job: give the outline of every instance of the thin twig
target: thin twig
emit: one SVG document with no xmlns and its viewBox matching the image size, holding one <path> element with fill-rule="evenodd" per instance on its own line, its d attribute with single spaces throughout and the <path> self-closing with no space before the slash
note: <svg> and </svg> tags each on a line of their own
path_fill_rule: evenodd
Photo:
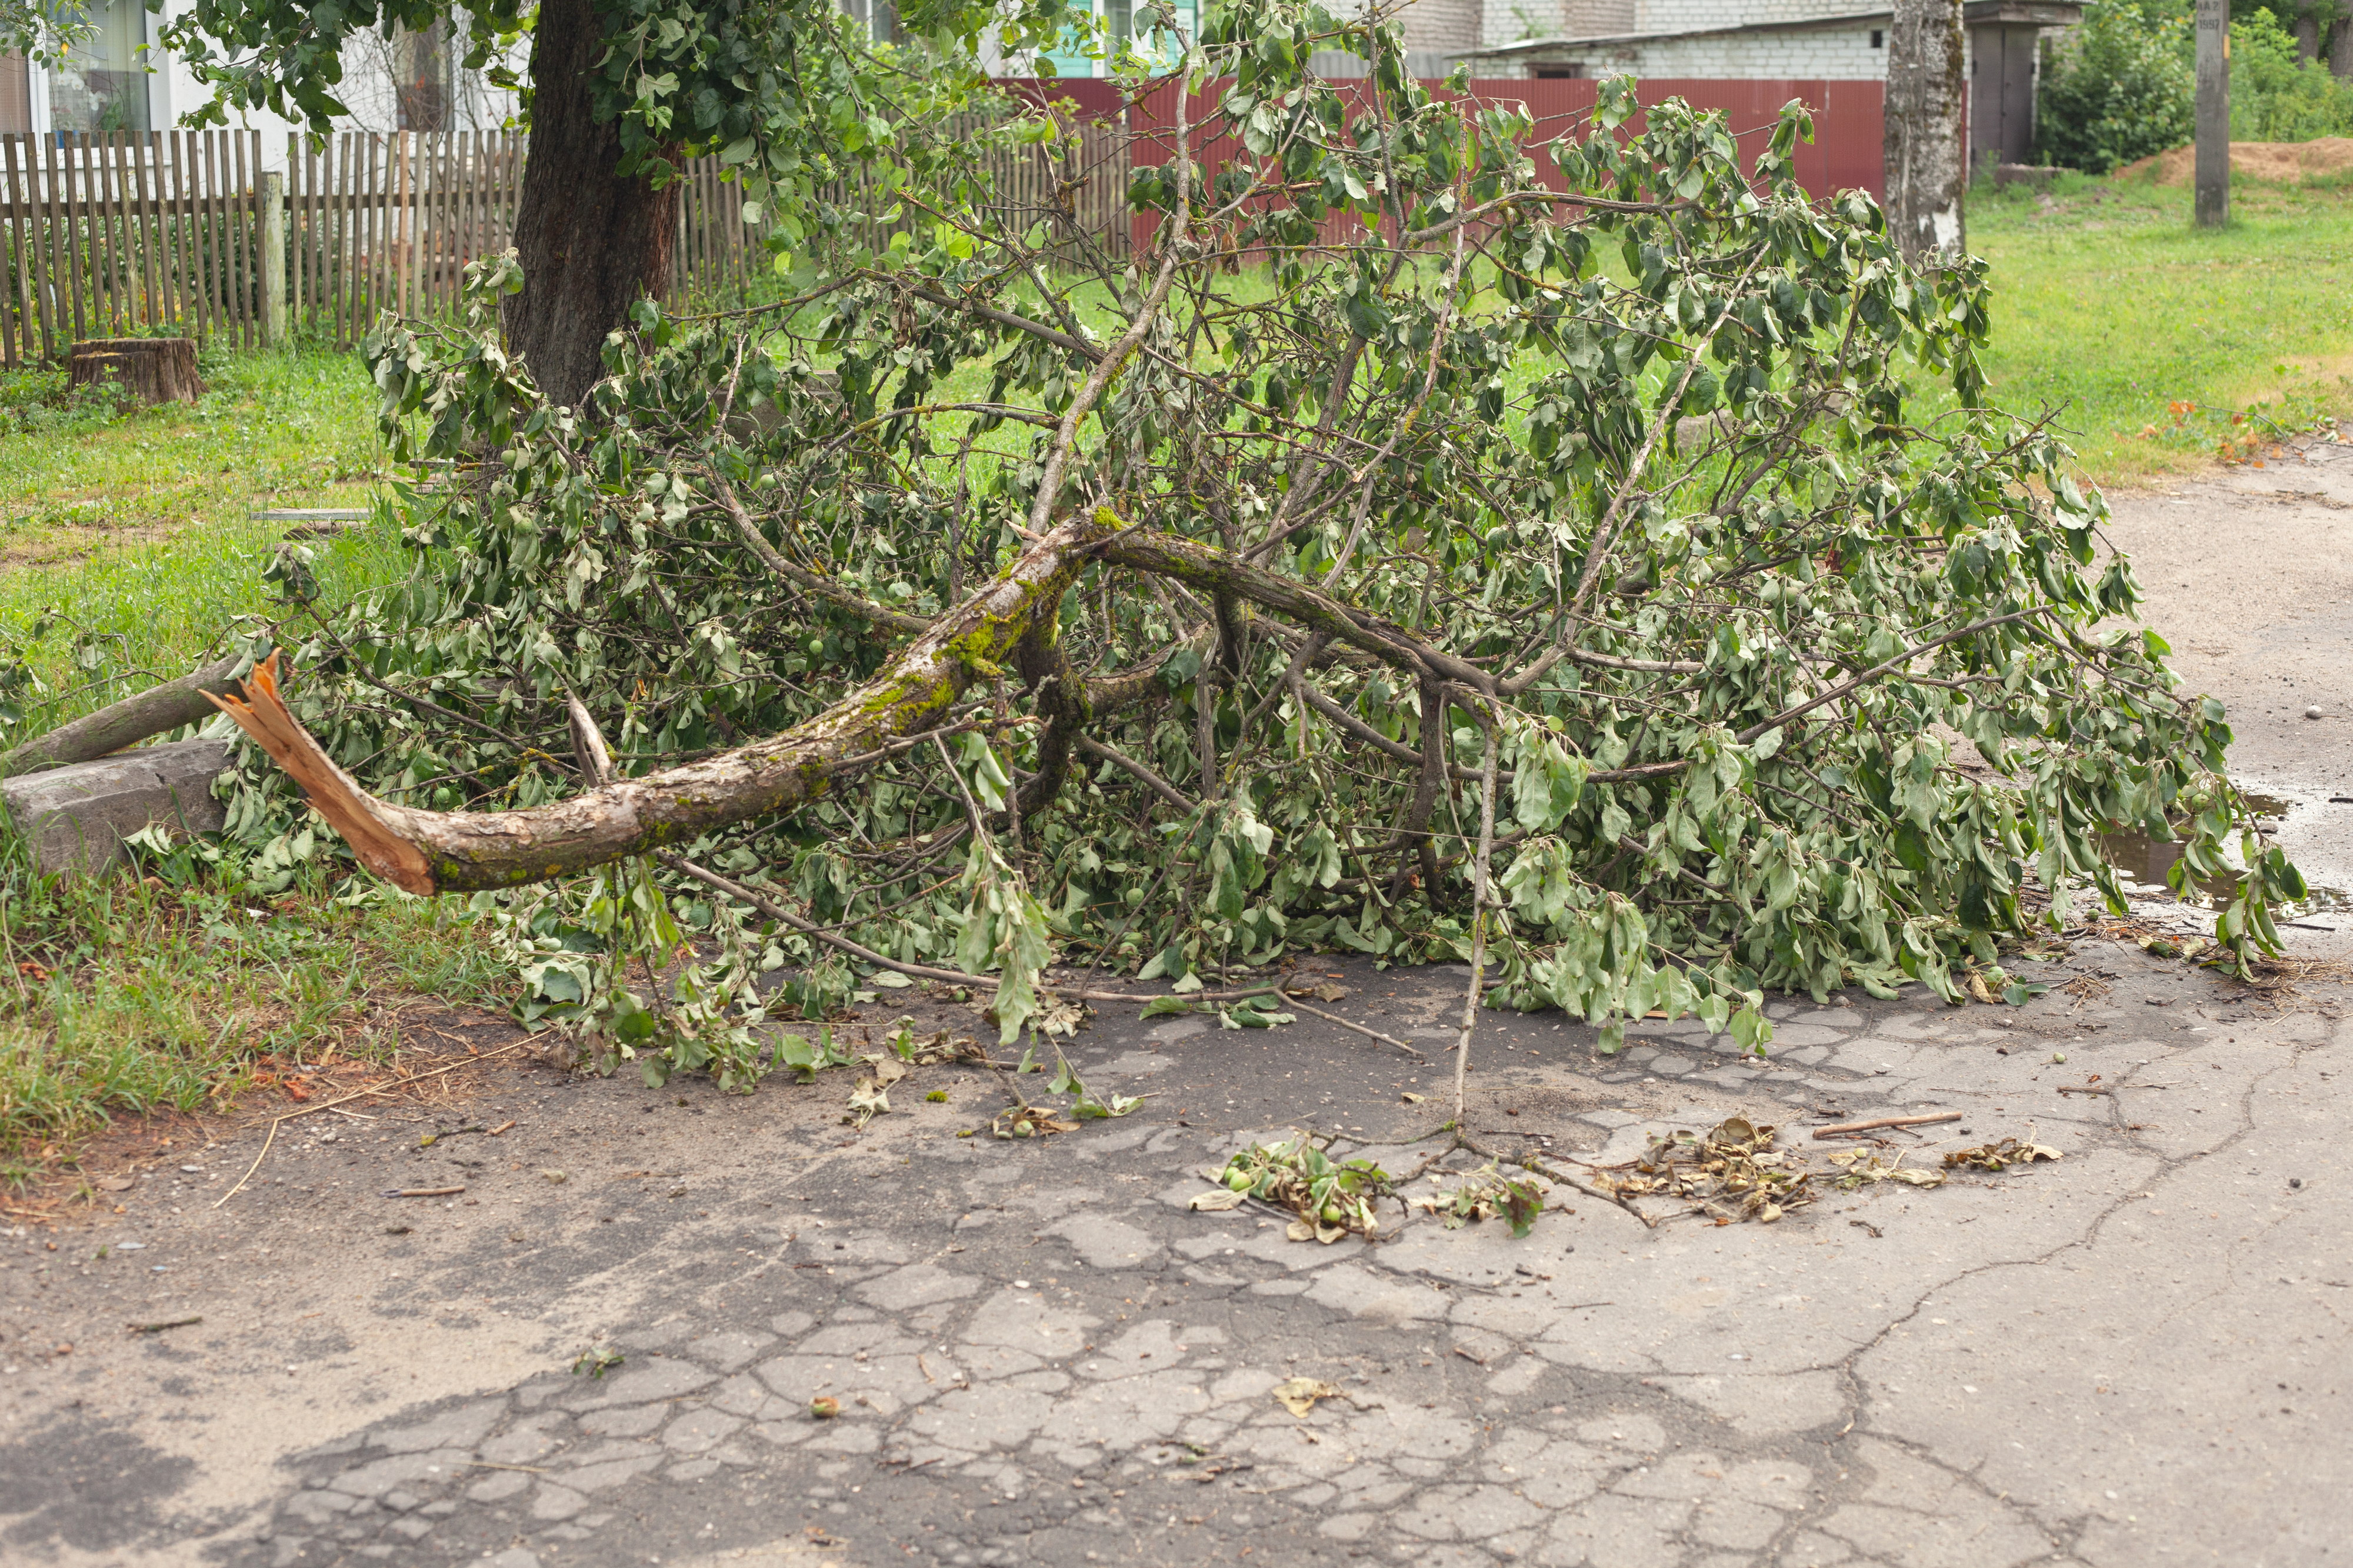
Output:
<svg viewBox="0 0 2353 1568">
<path fill-rule="evenodd" d="M 1404 1041 L 1299 1001 L 1285 993 L 1282 999 L 1293 1007 L 1376 1040 L 1399 1048 L 1421 1060 L 1428 1061 L 1427 1056 Z"/>
<path fill-rule="evenodd" d="M 1817 1141 L 1840 1135 L 1888 1128 L 1901 1128 L 1960 1121 L 1964 1113 L 1957 1110 L 1919 1116 L 1883 1118 L 1855 1122 L 1821 1127 L 1812 1130 L 1811 1137 Z"/>
<path fill-rule="evenodd" d="M 1466 990 L 1461 1026 L 1457 1047 L 1454 1117 L 1459 1127 L 1463 1117 L 1469 1048 L 1478 1009 L 1482 1000 L 1482 982 L 1485 952 L 1486 913 L 1484 908 L 1493 839 L 1494 799 L 1497 757 L 1500 747 L 1499 726 L 1493 715 L 1487 715 L 1486 742 L 1481 773 L 1481 823 L 1479 845 L 1472 881 L 1472 944 L 1471 978 Z"/>
<path fill-rule="evenodd" d="M 442 1067 L 287 1112 L 273 1119 L 261 1151 L 238 1182 L 211 1206 L 217 1209 L 242 1189 L 267 1156 L 279 1127 L 284 1122 L 359 1099 L 385 1094 L 390 1091 L 516 1050 L 531 1042 L 519 1041 Z"/>
<path fill-rule="evenodd" d="M 806 920 L 753 889 L 671 853 L 657 851 L 656 858 L 664 864 L 750 906 L 802 934 L 818 940 L 860 961 L 913 978 L 951 984 L 994 989 L 1001 984 L 1001 978 L 905 963 L 888 956 Z M 1042 987 L 1063 998 L 1102 1003 L 1149 1003 L 1156 998 L 1148 994 L 1069 989 L 1042 980 Z M 1233 1001 L 1280 994 L 1279 987 L 1271 984 L 1258 987 L 1185 994 L 1183 999 L 1191 1002 Z"/>
</svg>

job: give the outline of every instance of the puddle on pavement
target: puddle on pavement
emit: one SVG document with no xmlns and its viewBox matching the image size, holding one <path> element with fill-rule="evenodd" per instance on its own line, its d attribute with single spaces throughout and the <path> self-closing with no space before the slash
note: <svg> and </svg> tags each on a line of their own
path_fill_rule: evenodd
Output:
<svg viewBox="0 0 2353 1568">
<path fill-rule="evenodd" d="M 2175 896 L 2167 878 L 2182 856 L 2179 841 L 2161 841 L 2141 833 L 2104 834 L 2097 839 L 2103 858 L 2115 868 L 2128 894 L 2143 898 L 2170 900 Z M 2308 884 L 2308 898 L 2280 909 L 2287 916 L 2353 909 L 2353 891 Z M 2217 910 L 2237 895 L 2235 877 L 2193 878 L 2186 902 L 2200 909 Z M 2309 803 L 2252 794 L 2244 799 L 2272 837 L 2297 808 Z M 2237 865 L 2234 842 L 2226 851 Z"/>
</svg>

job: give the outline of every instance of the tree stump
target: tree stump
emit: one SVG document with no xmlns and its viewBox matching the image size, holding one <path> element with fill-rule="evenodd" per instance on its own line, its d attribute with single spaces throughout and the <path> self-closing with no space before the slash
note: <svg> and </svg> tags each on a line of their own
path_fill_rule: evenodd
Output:
<svg viewBox="0 0 2353 1568">
<path fill-rule="evenodd" d="M 115 338 L 79 342 L 71 345 L 68 364 L 69 386 L 110 384 L 124 403 L 152 405 L 172 401 L 195 402 L 205 389 L 196 374 L 195 341 L 184 338 Z"/>
</svg>

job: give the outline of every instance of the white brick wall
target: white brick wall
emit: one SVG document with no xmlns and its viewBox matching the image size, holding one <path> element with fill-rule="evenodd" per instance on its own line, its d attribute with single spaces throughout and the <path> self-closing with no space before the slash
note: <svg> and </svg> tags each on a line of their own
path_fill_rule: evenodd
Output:
<svg viewBox="0 0 2353 1568">
<path fill-rule="evenodd" d="M 1689 37 L 1564 51 L 1543 64 L 1576 63 L 1586 77 L 1599 77 L 1624 72 L 1646 79 L 1852 80 L 1884 80 L 1887 55 L 1883 26 Z M 1502 77 L 1533 77 L 1536 67 L 1522 60 L 1495 60 L 1479 73 Z M 1971 68 L 1968 35 L 1965 34 L 1964 74 Z M 1881 47 L 1873 47 L 1873 32 L 1880 32 Z"/>
<path fill-rule="evenodd" d="M 1705 36 L 1647 43 L 1633 47 L 1625 64 L 1639 76 L 1718 79 L 1747 79 L 1851 80 L 1884 79 L 1886 49 L 1871 47 L 1872 28 Z"/>
<path fill-rule="evenodd" d="M 1870 7 L 1854 0 L 1636 0 L 1636 24 L 1630 32 L 1667 32 L 1780 21 L 1799 21 L 1849 14 Z"/>
<path fill-rule="evenodd" d="M 1408 53 L 1427 53 L 1451 56 L 1472 47 L 1482 30 L 1483 0 L 1411 0 L 1398 15 Z"/>
</svg>

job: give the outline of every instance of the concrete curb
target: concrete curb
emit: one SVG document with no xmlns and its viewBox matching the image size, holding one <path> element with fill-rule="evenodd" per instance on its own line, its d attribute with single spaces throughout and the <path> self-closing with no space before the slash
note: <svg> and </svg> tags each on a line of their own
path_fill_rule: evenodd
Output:
<svg viewBox="0 0 2353 1568">
<path fill-rule="evenodd" d="M 230 743 L 225 740 L 201 739 L 141 748 L 101 759 L 0 781 L 0 808 L 26 839 L 42 871 L 93 873 L 121 860 L 121 840 L 154 823 L 168 824 L 188 833 L 216 831 L 225 826 L 225 808 L 211 794 L 212 782 L 229 765 Z"/>
</svg>

